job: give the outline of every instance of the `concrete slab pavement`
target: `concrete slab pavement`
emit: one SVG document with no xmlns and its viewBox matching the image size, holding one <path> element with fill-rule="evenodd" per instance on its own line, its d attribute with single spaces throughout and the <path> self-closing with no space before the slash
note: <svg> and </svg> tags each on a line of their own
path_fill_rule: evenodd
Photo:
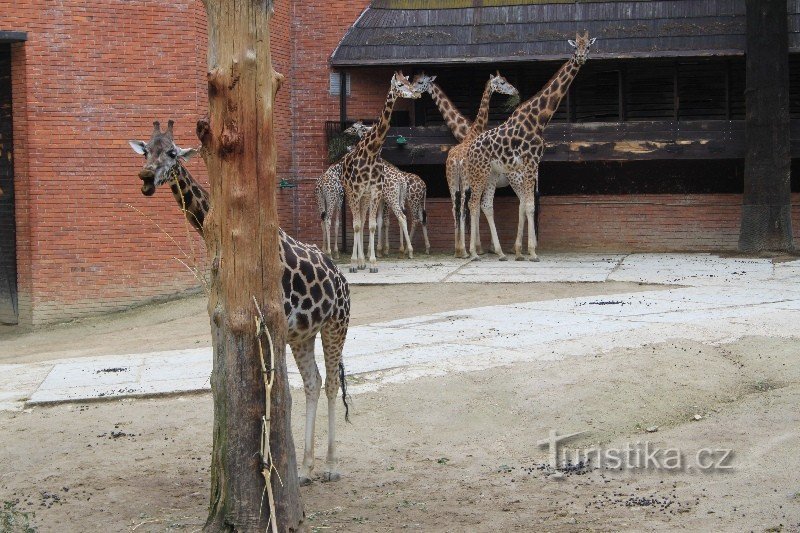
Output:
<svg viewBox="0 0 800 533">
<path fill-rule="evenodd" d="M 715 343 L 728 342 L 748 334 L 798 335 L 795 324 L 800 323 L 800 261 L 774 264 L 768 259 L 722 258 L 704 254 L 639 254 L 630 256 L 607 254 L 545 254 L 540 263 L 487 260 L 471 263 L 455 260 L 381 262 L 382 274 L 359 273 L 347 276 L 355 284 L 366 278 L 375 283 L 543 281 L 600 282 L 608 280 L 681 285 L 667 290 L 596 296 L 474 308 L 352 327 L 344 350 L 347 373 L 359 375 L 359 383 L 350 388 L 352 393 L 373 389 L 387 383 L 453 371 L 487 368 L 517 361 L 546 360 L 591 354 L 626 346 L 633 346 L 679 338 Z M 211 365 L 211 348 L 189 350 L 65 360 L 29 365 L 0 365 L 0 409 L 19 409 L 26 405 L 208 390 Z M 301 380 L 292 359 L 287 360 L 292 385 L 300 386 Z M 318 341 L 317 352 L 321 364 L 322 350 Z"/>
</svg>

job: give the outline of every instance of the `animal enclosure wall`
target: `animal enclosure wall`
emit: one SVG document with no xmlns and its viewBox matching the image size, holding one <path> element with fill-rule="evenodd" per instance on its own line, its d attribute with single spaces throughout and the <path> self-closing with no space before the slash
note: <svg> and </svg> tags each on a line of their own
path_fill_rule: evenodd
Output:
<svg viewBox="0 0 800 533">
<path fill-rule="evenodd" d="M 14 173 L 12 116 L 11 49 L 9 43 L 0 43 L 0 324 L 14 324 L 18 322 L 17 309 L 16 241 L 14 202 Z"/>
</svg>

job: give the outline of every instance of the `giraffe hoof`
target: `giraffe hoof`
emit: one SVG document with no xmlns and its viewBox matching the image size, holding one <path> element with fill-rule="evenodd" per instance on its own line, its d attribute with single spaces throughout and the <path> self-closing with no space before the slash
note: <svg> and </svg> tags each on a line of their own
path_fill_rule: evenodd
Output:
<svg viewBox="0 0 800 533">
<path fill-rule="evenodd" d="M 307 486 L 312 484 L 313 480 L 309 477 L 303 476 L 299 476 L 299 485 L 302 486 Z"/>
<path fill-rule="evenodd" d="M 472 256 L 469 258 L 473 261 L 481 261 L 482 259 L 482 258 L 476 255 L 477 256 Z"/>
<path fill-rule="evenodd" d="M 366 265 L 359 265 L 358 268 L 358 270 L 362 270 L 366 269 Z"/>
<path fill-rule="evenodd" d="M 322 475 L 322 481 L 325 482 L 335 482 L 340 480 L 341 479 L 341 475 L 337 472 L 324 472 Z"/>
<path fill-rule="evenodd" d="M 508 260 L 507 256 L 503 255 L 500 255 L 498 259 L 500 261 L 506 261 Z"/>
<path fill-rule="evenodd" d="M 538 262 L 540 261 L 539 257 L 535 255 L 531 255 L 529 259 L 530 261 L 534 262 Z"/>
<path fill-rule="evenodd" d="M 378 268 L 376 267 L 370 267 L 369 272 L 372 273 L 378 273 Z"/>
<path fill-rule="evenodd" d="M 519 254 L 515 256 L 515 261 L 522 261 L 526 259 L 521 255 Z"/>
<path fill-rule="evenodd" d="M 349 272 L 352 273 L 357 273 L 359 268 L 351 266 L 349 269 Z"/>
</svg>

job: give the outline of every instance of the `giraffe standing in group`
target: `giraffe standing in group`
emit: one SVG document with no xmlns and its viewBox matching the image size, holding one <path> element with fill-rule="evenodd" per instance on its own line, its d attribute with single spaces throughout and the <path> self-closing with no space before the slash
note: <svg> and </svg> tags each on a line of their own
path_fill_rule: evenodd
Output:
<svg viewBox="0 0 800 533">
<path fill-rule="evenodd" d="M 494 248 L 500 260 L 507 260 L 501 249 L 493 217 L 493 200 L 496 187 L 509 183 L 520 199 L 518 228 L 514 251 L 517 260 L 522 260 L 522 241 L 525 219 L 528 223 L 528 249 L 531 261 L 538 261 L 534 223 L 535 207 L 535 192 L 537 188 L 539 165 L 544 149 L 543 133 L 581 67 L 587 60 L 590 47 L 596 41 L 587 32 L 568 42 L 575 50 L 572 56 L 537 94 L 519 106 L 503 124 L 479 135 L 468 147 L 465 168 L 471 190 L 469 205 L 471 220 L 470 257 L 477 259 L 476 242 L 478 235 L 477 218 L 480 205 L 489 223 Z"/>
<path fill-rule="evenodd" d="M 498 71 L 495 75 L 491 75 L 485 86 L 478 112 L 474 121 L 466 136 L 460 143 L 449 150 L 446 162 L 446 176 L 453 206 L 453 216 L 455 224 L 455 257 L 462 258 L 468 257 L 465 244 L 465 211 L 466 193 L 470 190 L 468 181 L 464 171 L 464 160 L 471 142 L 484 131 L 488 122 L 491 96 L 495 93 L 510 95 L 519 95 L 518 90 L 505 79 Z M 479 218 L 477 212 L 475 218 Z"/>
<path fill-rule="evenodd" d="M 375 250 L 375 231 L 377 227 L 377 217 L 382 196 L 383 176 L 383 168 L 379 156 L 389 128 L 390 118 L 397 98 L 417 99 L 421 95 L 403 74 L 397 71 L 392 77 L 390 89 L 387 95 L 384 107 L 378 121 L 342 160 L 343 169 L 342 181 L 353 218 L 354 241 L 350 269 L 350 273 L 366 267 L 363 239 L 363 227 L 368 213 L 370 234 L 369 247 L 370 273 L 378 272 Z M 390 205 L 405 231 L 408 239 L 405 215 L 397 202 L 392 202 Z M 409 257 L 413 257 L 413 252 L 409 246 Z"/>
<path fill-rule="evenodd" d="M 283 269 L 282 282 L 284 310 L 287 318 L 287 340 L 303 379 L 306 401 L 305 448 L 299 475 L 301 484 L 311 483 L 314 466 L 314 440 L 316 412 L 322 382 L 314 354 L 314 345 L 317 334 L 321 335 L 326 372 L 325 389 L 328 402 L 328 447 L 325 470 L 322 477 L 325 482 L 338 480 L 335 440 L 335 415 L 336 397 L 341 384 L 346 418 L 348 413 L 342 353 L 350 318 L 350 297 L 348 282 L 332 261 L 315 246 L 305 245 L 279 229 L 280 250 L 279 255 Z M 141 192 L 146 196 L 152 196 L 160 185 L 168 184 L 179 206 L 194 229 L 203 235 L 203 224 L 211 206 L 208 194 L 181 163 L 196 153 L 196 149 L 182 149 L 175 144 L 173 137 L 173 121 L 169 120 L 166 132 L 162 132 L 158 122 L 154 122 L 154 128 L 149 141 L 128 141 L 134 151 L 145 157 L 145 163 L 139 173 L 142 183 Z"/>
<path fill-rule="evenodd" d="M 409 238 L 412 243 L 417 224 L 421 225 L 425 244 L 426 254 L 430 255 L 430 243 L 427 231 L 427 214 L 425 206 L 427 193 L 427 187 L 423 179 L 414 173 L 402 171 L 392 164 L 383 159 L 384 171 L 384 191 L 389 190 L 385 195 L 391 198 L 397 197 L 401 207 L 406 208 L 406 218 L 410 223 Z M 390 253 L 389 233 L 390 223 L 388 214 L 390 206 L 385 202 L 379 212 L 378 223 L 378 237 L 377 252 L 387 257 Z M 399 252 L 403 255 L 406 250 L 405 235 L 401 227 Z"/>
<path fill-rule="evenodd" d="M 342 164 L 340 160 L 329 167 L 317 180 L 315 186 L 315 194 L 320 214 L 323 234 L 323 252 L 334 258 L 339 259 L 338 240 L 340 219 L 339 218 L 344 198 L 344 189 L 341 181 L 342 171 Z M 360 122 L 356 122 L 342 133 L 360 138 L 370 129 Z M 333 254 L 331 250 L 331 220 L 334 220 Z"/>
<path fill-rule="evenodd" d="M 461 114 L 444 92 L 435 82 L 437 76 L 428 76 L 423 72 L 415 77 L 414 84 L 421 93 L 428 92 L 439 110 L 446 124 L 460 145 L 469 134 L 473 124 L 468 118 Z M 454 225 L 457 234 L 459 223 L 459 219 L 456 213 L 456 207 L 462 204 L 461 198 L 456 202 L 454 189 L 450 186 Z M 455 257 L 460 257 L 459 250 L 459 241 L 456 234 Z M 478 254 L 483 254 L 479 232 L 477 243 Z"/>
</svg>

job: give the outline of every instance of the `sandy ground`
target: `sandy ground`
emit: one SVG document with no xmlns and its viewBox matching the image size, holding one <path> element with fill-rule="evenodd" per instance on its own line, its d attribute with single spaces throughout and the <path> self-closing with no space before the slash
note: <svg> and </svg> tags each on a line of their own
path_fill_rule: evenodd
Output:
<svg viewBox="0 0 800 533">
<path fill-rule="evenodd" d="M 796 340 L 752 337 L 717 347 L 681 340 L 554 362 L 520 363 L 483 372 L 461 373 L 391 385 L 353 398 L 352 424 L 337 421 L 341 482 L 302 487 L 309 531 L 619 531 L 663 530 L 716 531 L 800 531 L 800 410 L 800 349 Z M 172 398 L 65 405 L 0 415 L 0 502 L 15 502 L 16 510 L 36 512 L 33 522 L 42 531 L 196 531 L 202 526 L 208 501 L 212 403 L 210 393 Z M 67 349 L 110 347 L 124 350 L 114 332 L 125 331 L 131 348 L 141 352 L 144 338 L 157 349 L 181 347 L 193 337 L 173 336 L 175 329 L 194 329 L 207 343 L 202 301 L 198 298 L 105 319 L 50 329 L 40 334 L 2 337 L 0 345 L 33 360 Z M 359 323 L 486 304 L 625 291 L 642 288 L 620 284 L 463 287 L 455 308 L 437 286 L 356 288 L 355 322 Z M 551 432 L 588 432 L 568 442 L 571 448 L 640 449 L 680 449 L 682 469 L 581 469 L 556 476 L 544 467 L 548 452 L 536 444 Z M 697 452 L 706 449 L 714 451 L 702 459 L 720 460 L 724 450 L 734 450 L 721 469 L 697 469 Z M 293 423 L 297 447 L 302 447 L 303 395 L 294 393 Z M 325 408 L 321 408 L 318 422 L 317 459 L 324 460 Z"/>
</svg>

